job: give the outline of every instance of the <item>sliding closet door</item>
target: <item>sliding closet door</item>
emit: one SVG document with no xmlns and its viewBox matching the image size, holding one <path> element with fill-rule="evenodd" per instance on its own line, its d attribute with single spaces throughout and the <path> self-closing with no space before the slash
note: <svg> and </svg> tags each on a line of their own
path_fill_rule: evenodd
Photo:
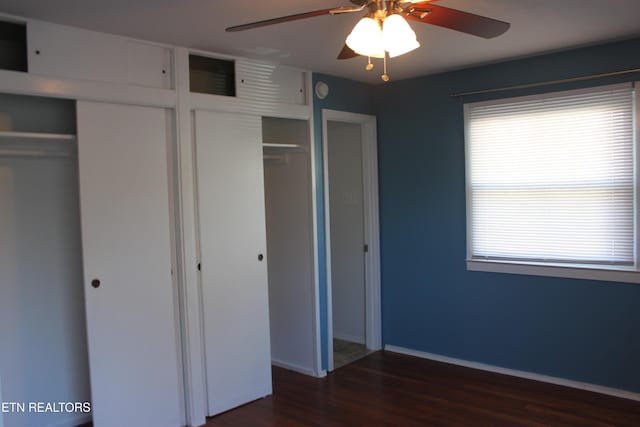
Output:
<svg viewBox="0 0 640 427">
<path fill-rule="evenodd" d="M 175 427 L 182 425 L 180 402 L 178 351 L 172 283 L 168 177 L 167 172 L 167 112 L 163 109 L 88 102 L 77 102 L 78 150 L 82 232 L 85 287 L 94 426 L 152 426 Z"/>
<path fill-rule="evenodd" d="M 264 197 L 260 118 L 237 114 L 197 111 L 195 115 L 196 144 L 202 285 L 209 415 L 214 415 L 271 393 L 270 351 Z"/>
</svg>

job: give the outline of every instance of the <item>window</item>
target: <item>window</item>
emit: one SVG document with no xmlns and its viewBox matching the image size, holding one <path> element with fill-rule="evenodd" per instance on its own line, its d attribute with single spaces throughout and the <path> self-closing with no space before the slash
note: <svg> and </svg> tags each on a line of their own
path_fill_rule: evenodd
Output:
<svg viewBox="0 0 640 427">
<path fill-rule="evenodd" d="M 632 85 L 627 84 L 495 101 L 465 104 L 467 174 L 468 268 L 474 270 L 495 271 L 640 282 L 637 274 L 636 207 L 636 160 L 634 134 L 634 91 Z"/>
</svg>

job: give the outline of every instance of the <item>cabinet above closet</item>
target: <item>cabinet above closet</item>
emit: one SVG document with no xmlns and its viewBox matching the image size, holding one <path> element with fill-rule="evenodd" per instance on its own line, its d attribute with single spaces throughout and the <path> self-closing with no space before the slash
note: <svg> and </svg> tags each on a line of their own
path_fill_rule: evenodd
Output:
<svg viewBox="0 0 640 427">
<path fill-rule="evenodd" d="M 32 73 L 37 75 L 114 83 L 170 90 L 173 86 L 172 69 L 172 49 L 166 46 L 129 39 L 122 37 L 38 21 L 21 22 L 0 18 L 0 69 Z"/>
<path fill-rule="evenodd" d="M 235 60 L 230 58 L 221 58 L 191 53 L 189 57 L 189 70 L 190 92 L 251 100 L 264 104 L 280 104 L 307 105 L 306 86 L 306 71 L 275 64 L 239 58 Z"/>
<path fill-rule="evenodd" d="M 310 92 L 311 73 L 307 70 L 269 62 L 202 51 L 125 37 L 41 21 L 0 14 L 0 91 L 5 92 L 52 96 L 75 99 L 98 99 L 129 104 L 171 107 L 176 105 L 178 92 L 182 93 L 191 107 L 261 114 L 308 117 L 312 99 Z"/>
<path fill-rule="evenodd" d="M 164 46 L 127 39 L 122 37 L 37 21 L 32 21 L 27 24 L 27 39 L 29 72 L 42 75 L 126 84 L 130 85 L 166 89 L 170 89 L 172 85 L 171 49 Z"/>
</svg>

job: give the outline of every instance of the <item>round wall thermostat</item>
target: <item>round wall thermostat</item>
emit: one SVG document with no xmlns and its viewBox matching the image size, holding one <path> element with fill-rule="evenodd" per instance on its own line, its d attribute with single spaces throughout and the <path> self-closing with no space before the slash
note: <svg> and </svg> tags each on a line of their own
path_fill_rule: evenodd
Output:
<svg viewBox="0 0 640 427">
<path fill-rule="evenodd" d="M 329 92 L 329 88 L 327 84 L 326 83 L 322 81 L 318 81 L 315 86 L 315 90 L 316 96 L 320 99 L 322 99 L 326 98 Z"/>
</svg>

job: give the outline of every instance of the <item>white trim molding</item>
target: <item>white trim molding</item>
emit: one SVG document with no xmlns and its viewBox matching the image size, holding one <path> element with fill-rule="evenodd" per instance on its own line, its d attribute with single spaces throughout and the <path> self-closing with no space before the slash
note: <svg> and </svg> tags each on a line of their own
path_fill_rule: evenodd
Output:
<svg viewBox="0 0 640 427">
<path fill-rule="evenodd" d="M 0 70 L 0 92 L 20 95 L 43 96 L 79 100 L 87 100 L 167 108 L 174 108 L 177 101 L 176 91 L 168 89 L 159 89 L 115 83 L 87 81 L 83 80 L 42 76 L 14 71 Z"/>
<path fill-rule="evenodd" d="M 294 364 L 278 360 L 272 359 L 271 362 L 272 365 L 281 368 L 303 374 L 308 376 L 317 377 L 322 377 L 326 376 L 326 372 L 323 376 L 320 372 L 316 373 L 314 369 L 310 369 Z"/>
<path fill-rule="evenodd" d="M 622 269 L 600 269 L 588 266 L 580 267 L 573 265 L 569 266 L 529 263 L 523 263 L 504 261 L 467 260 L 467 270 L 472 271 L 501 273 L 512 274 L 581 279 L 630 283 L 640 283 L 640 272 L 634 270 Z"/>
<path fill-rule="evenodd" d="M 357 124 L 361 126 L 362 135 L 364 215 L 365 241 L 368 246 L 368 251 L 365 257 L 365 290 L 366 348 L 374 351 L 382 348 L 380 257 L 378 182 L 377 136 L 377 124 L 375 116 L 326 109 L 322 109 L 323 170 L 324 188 L 326 284 L 327 310 L 327 327 L 328 371 L 334 370 L 333 350 L 333 323 L 331 269 L 330 211 L 329 194 L 328 153 L 328 140 L 327 125 L 329 121 Z"/>
<path fill-rule="evenodd" d="M 177 240 L 179 244 L 177 248 L 178 280 L 180 301 L 184 394 L 187 426 L 198 426 L 205 424 L 207 411 L 206 368 L 204 353 L 204 326 L 201 288 L 197 269 L 198 257 L 198 235 L 196 227 L 195 175 L 194 166 L 195 158 L 191 108 L 184 94 L 189 90 L 188 79 L 188 49 L 178 47 L 175 51 L 175 76 L 178 95 L 176 113 L 177 126 L 176 155 L 176 178 L 177 182 L 176 205 Z"/>
<path fill-rule="evenodd" d="M 315 335 L 314 344 L 314 376 L 319 377 L 325 377 L 327 373 L 322 367 L 322 343 L 320 307 L 319 246 L 317 198 L 318 191 L 317 178 L 316 151 L 318 142 L 315 137 L 315 120 L 313 112 L 313 97 L 311 93 L 312 87 L 312 72 L 306 72 L 306 90 L 309 97 L 307 103 L 309 107 L 310 115 L 308 120 L 309 138 L 309 156 L 311 180 L 311 206 L 313 253 L 313 330 Z"/>
<path fill-rule="evenodd" d="M 402 354 L 429 360 L 451 364 L 474 369 L 538 381 L 607 395 L 636 401 L 640 401 L 640 393 L 633 392 L 604 386 L 557 377 L 539 374 L 496 366 L 487 364 L 449 357 L 391 345 L 385 345 L 385 351 Z"/>
</svg>

